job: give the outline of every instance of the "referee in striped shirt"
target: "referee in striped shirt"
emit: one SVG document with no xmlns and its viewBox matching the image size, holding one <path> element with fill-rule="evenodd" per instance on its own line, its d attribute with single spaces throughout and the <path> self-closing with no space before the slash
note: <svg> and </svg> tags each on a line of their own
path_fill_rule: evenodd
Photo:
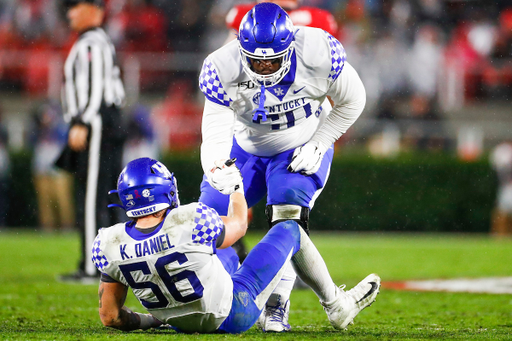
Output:
<svg viewBox="0 0 512 341">
<path fill-rule="evenodd" d="M 98 228 L 114 225 L 117 220 L 112 211 L 108 209 L 108 191 L 116 187 L 116 176 L 120 173 L 122 166 L 122 151 L 125 134 L 122 123 L 121 106 L 126 98 L 114 47 L 110 39 L 101 27 L 104 16 L 104 0 L 64 0 L 71 29 L 79 33 L 79 37 L 71 49 L 64 66 L 64 84 L 62 94 L 65 118 L 70 124 L 68 143 L 57 164 L 61 167 L 72 171 L 76 178 L 77 224 L 81 232 L 81 257 L 77 272 L 61 276 L 61 280 L 68 281 L 84 282 L 96 281 L 98 276 L 97 270 L 91 260 L 91 250 Z"/>
</svg>

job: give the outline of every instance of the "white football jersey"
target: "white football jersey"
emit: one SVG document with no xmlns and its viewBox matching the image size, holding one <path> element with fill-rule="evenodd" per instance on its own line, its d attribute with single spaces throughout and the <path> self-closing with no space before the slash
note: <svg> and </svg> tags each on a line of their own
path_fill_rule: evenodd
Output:
<svg viewBox="0 0 512 341">
<path fill-rule="evenodd" d="M 230 313 L 232 301 L 233 282 L 215 253 L 215 242 L 224 227 L 222 220 L 216 211 L 200 203 L 192 203 L 171 210 L 160 227 L 148 234 L 144 234 L 133 227 L 133 223 L 121 223 L 108 228 L 100 229 L 93 246 L 93 261 L 101 272 L 131 288 L 135 296 L 148 311 L 161 321 L 187 332 L 211 332 L 216 330 Z"/>
<path fill-rule="evenodd" d="M 216 158 L 219 154 L 229 152 L 231 145 L 223 146 L 234 134 L 238 143 L 245 151 L 258 156 L 271 156 L 297 147 L 310 140 L 331 110 L 330 103 L 325 99 L 328 94 L 339 109 L 342 123 L 342 127 L 331 127 L 340 136 L 357 119 L 365 105 L 365 92 L 357 73 L 346 61 L 346 53 L 341 43 L 328 33 L 320 29 L 308 27 L 295 27 L 295 52 L 291 58 L 291 68 L 280 83 L 265 90 L 265 108 L 269 111 L 265 121 L 262 116 L 254 118 L 254 110 L 258 108 L 261 91 L 260 86 L 253 83 L 243 69 L 237 40 L 233 41 L 214 52 L 205 59 L 199 80 L 200 88 L 207 98 L 203 118 L 203 143 L 202 158 Z M 203 168 L 210 165 L 211 159 L 207 162 L 203 159 Z M 231 132 L 224 127 L 233 126 Z M 232 114 L 232 119 L 229 115 L 228 109 Z"/>
</svg>

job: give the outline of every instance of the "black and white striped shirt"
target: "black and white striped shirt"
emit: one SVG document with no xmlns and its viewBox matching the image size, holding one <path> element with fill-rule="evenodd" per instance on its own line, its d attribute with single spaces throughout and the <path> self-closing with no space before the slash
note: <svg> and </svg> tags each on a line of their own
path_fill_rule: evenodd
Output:
<svg viewBox="0 0 512 341">
<path fill-rule="evenodd" d="M 112 106 L 121 107 L 125 99 L 125 93 L 120 73 L 120 69 L 117 63 L 115 49 L 109 37 L 102 28 L 98 27 L 83 32 L 73 46 L 64 65 L 64 72 L 63 103 L 66 121 L 77 120 L 88 124 L 95 116 L 100 114 L 100 108 L 103 104 L 108 107 Z"/>
</svg>

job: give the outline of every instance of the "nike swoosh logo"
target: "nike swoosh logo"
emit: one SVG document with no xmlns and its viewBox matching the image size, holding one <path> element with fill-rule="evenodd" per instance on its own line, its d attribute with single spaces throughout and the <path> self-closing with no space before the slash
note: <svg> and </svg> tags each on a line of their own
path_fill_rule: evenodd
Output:
<svg viewBox="0 0 512 341">
<path fill-rule="evenodd" d="M 369 282 L 370 285 L 371 283 L 372 288 L 358 301 L 355 303 L 360 303 L 362 301 L 366 298 L 373 294 L 378 288 L 379 286 L 374 282 Z"/>
<path fill-rule="evenodd" d="M 293 93 L 296 94 L 305 88 L 306 86 L 303 87 L 297 90 L 294 90 Z"/>
</svg>

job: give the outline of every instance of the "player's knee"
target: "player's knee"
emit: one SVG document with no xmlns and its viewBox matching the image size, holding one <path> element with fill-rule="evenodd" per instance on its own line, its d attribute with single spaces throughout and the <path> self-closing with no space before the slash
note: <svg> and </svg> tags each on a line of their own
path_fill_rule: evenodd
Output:
<svg viewBox="0 0 512 341">
<path fill-rule="evenodd" d="M 291 179 L 290 181 L 275 183 L 275 181 L 272 185 L 272 189 L 273 197 L 281 202 L 300 206 L 304 203 L 309 201 L 307 193 L 312 189 L 304 186 L 309 184 L 300 183 Z"/>
<path fill-rule="evenodd" d="M 276 223 L 271 229 L 271 231 L 280 235 L 288 234 L 289 235 L 296 241 L 300 241 L 300 228 L 298 223 L 294 220 L 286 220 Z"/>
<path fill-rule="evenodd" d="M 269 227 L 272 227 L 278 223 L 291 220 L 297 222 L 304 230 L 309 235 L 309 228 L 308 224 L 309 220 L 309 207 L 304 207 L 296 205 L 268 205 L 266 208 L 266 214 L 269 225 Z"/>
</svg>

